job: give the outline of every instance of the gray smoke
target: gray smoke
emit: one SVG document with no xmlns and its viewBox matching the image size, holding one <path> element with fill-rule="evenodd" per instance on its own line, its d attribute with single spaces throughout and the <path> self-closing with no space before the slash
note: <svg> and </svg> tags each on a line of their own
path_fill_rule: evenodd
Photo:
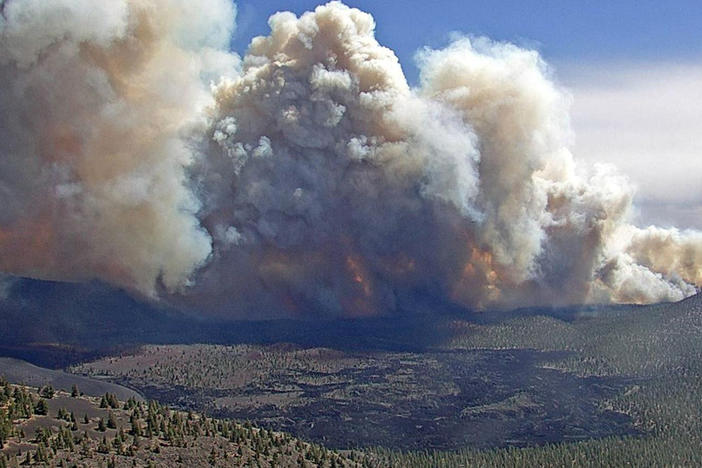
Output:
<svg viewBox="0 0 702 468">
<path fill-rule="evenodd" d="M 629 223 L 633 188 L 612 166 L 579 167 L 570 152 L 569 96 L 555 85 L 538 53 L 483 39 L 459 39 L 443 50 L 425 50 L 418 54 L 422 84 L 410 89 L 393 52 L 376 42 L 372 16 L 334 1 L 299 17 L 281 12 L 270 18 L 271 35 L 254 39 L 242 61 L 225 50 L 235 11 L 223 0 L 195 6 L 184 0 L 115 1 L 98 7 L 87 1 L 46 2 L 10 0 L 5 6 L 0 53 L 0 72 L 7 86 L 0 93 L 5 110 L 1 127 L 0 268 L 6 272 L 56 278 L 99 278 L 121 286 L 227 316 L 324 315 L 363 316 L 394 310 L 398 295 L 418 290 L 472 308 L 591 302 L 646 302 L 683 299 L 702 284 L 702 233 L 650 227 L 642 230 Z"/>
</svg>

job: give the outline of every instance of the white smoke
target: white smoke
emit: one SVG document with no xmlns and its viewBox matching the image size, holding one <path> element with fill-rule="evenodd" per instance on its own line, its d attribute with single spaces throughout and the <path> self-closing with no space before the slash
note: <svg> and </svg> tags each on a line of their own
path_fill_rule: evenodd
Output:
<svg viewBox="0 0 702 468">
<path fill-rule="evenodd" d="M 186 0 L 151 0 L 95 2 L 87 0 L 6 0 L 0 22 L 0 100 L 3 110 L 0 120 L 0 193 L 3 203 L 0 212 L 0 269 L 17 274 L 64 279 L 82 279 L 96 277 L 153 295 L 160 284 L 173 291 L 181 287 L 210 254 L 210 239 L 195 216 L 200 204 L 187 187 L 185 169 L 194 158 L 185 136 L 197 125 L 202 125 L 201 110 L 211 103 L 210 79 L 235 70 L 236 58 L 225 52 L 236 12 L 226 0 L 193 3 Z"/>
<path fill-rule="evenodd" d="M 3 117 L 3 170 L 0 188 L 7 201 L 0 215 L 0 267 L 7 272 L 62 277 L 96 277 L 148 293 L 161 284 L 179 292 L 180 301 L 227 315 L 366 315 L 392 310 L 403 293 L 419 291 L 473 308 L 604 301 L 645 302 L 682 299 L 702 284 L 702 233 L 654 228 L 638 229 L 629 223 L 633 191 L 626 178 L 608 166 L 580 167 L 570 154 L 569 96 L 555 85 L 538 53 L 483 39 L 460 38 L 443 50 L 424 50 L 418 55 L 422 82 L 416 90 L 409 87 L 394 53 L 376 42 L 372 16 L 334 1 L 300 17 L 282 12 L 270 18 L 271 35 L 254 39 L 239 68 L 236 57 L 224 52 L 233 14 L 231 7 L 214 0 L 196 8 L 186 1 L 157 0 L 110 4 L 102 26 L 91 24 L 80 2 L 73 0 L 50 4 L 11 0 L 6 6 L 7 21 L 3 23 L 2 74 L 11 89 L 26 89 L 36 81 L 32 94 L 0 91 L 0 98 L 14 111 Z M 40 247 L 35 255 L 10 255 L 25 241 Z M 20 40 L 25 35 L 38 45 L 33 48 Z M 204 84 L 219 81 L 211 95 Z"/>
</svg>

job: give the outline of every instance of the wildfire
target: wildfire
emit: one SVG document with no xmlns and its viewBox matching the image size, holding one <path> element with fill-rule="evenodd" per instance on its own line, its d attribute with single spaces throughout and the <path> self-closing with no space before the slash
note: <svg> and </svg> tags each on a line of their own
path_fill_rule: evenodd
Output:
<svg viewBox="0 0 702 468">
<path fill-rule="evenodd" d="M 356 317 L 365 317 L 374 315 L 376 311 L 373 300 L 373 290 L 372 285 L 368 278 L 368 275 L 359 259 L 349 254 L 345 260 L 347 270 L 350 273 L 352 282 L 360 291 L 359 295 L 356 290 L 352 293 L 352 297 L 343 299 L 344 307 L 349 315 Z"/>
<path fill-rule="evenodd" d="M 496 301 L 500 295 L 500 290 L 497 284 L 500 278 L 494 263 L 494 258 L 491 252 L 474 247 L 473 246 L 468 260 L 464 265 L 462 273 L 453 290 L 452 298 L 460 302 L 469 303 L 475 303 L 479 309 L 485 307 L 488 303 Z"/>
<path fill-rule="evenodd" d="M 351 256 L 346 256 L 346 265 L 352 276 L 353 281 L 360 286 L 364 296 L 368 299 L 372 294 L 372 290 L 370 282 L 366 279 L 366 275 L 364 275 L 363 268 L 358 260 Z"/>
</svg>

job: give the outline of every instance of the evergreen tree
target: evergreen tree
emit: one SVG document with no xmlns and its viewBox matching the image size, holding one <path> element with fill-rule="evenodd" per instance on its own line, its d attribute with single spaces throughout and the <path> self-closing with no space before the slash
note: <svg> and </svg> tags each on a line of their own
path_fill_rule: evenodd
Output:
<svg viewBox="0 0 702 468">
<path fill-rule="evenodd" d="M 47 402 L 42 398 L 38 400 L 38 401 L 34 408 L 34 413 L 38 415 L 47 415 L 49 410 Z"/>
<path fill-rule="evenodd" d="M 109 448 L 106 437 L 104 435 L 98 447 L 98 452 L 106 454 L 109 453 Z"/>
<path fill-rule="evenodd" d="M 55 394 L 55 390 L 54 389 L 51 385 L 47 385 L 41 389 L 39 394 L 42 398 L 51 399 L 53 398 Z"/>
<path fill-rule="evenodd" d="M 112 411 L 108 412 L 107 428 L 113 429 L 116 429 L 117 427 L 115 417 Z"/>
</svg>

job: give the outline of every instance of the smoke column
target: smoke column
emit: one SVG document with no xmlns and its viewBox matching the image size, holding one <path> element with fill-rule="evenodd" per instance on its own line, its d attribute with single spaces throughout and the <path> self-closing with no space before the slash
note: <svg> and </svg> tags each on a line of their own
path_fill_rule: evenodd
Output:
<svg viewBox="0 0 702 468">
<path fill-rule="evenodd" d="M 201 109 L 212 101 L 206 78 L 236 65 L 232 57 L 220 51 L 230 36 L 235 12 L 224 1 L 206 1 L 198 6 L 185 0 L 151 0 L 94 2 L 89 0 L 11 0 L 3 2 L 0 23 L 0 105 L 3 109 L 0 120 L 0 268 L 5 272 L 56 279 L 85 279 L 95 277 L 154 296 L 157 286 L 174 291 L 186 284 L 193 270 L 204 264 L 211 250 L 210 237 L 195 218 L 200 203 L 187 186 L 185 168 L 195 158 L 184 136 L 196 125 L 203 125 Z"/>
<path fill-rule="evenodd" d="M 139 293 L 228 317 L 301 316 L 363 316 L 394 311 L 400 295 L 416 290 L 472 309 L 589 302 L 648 302 L 683 299 L 702 285 L 702 232 L 636 227 L 629 222 L 634 188 L 612 166 L 580 167 L 570 153 L 569 95 L 555 85 L 538 53 L 485 39 L 460 38 L 443 50 L 423 50 L 417 55 L 421 70 L 420 86 L 410 89 L 393 52 L 376 42 L 372 16 L 334 1 L 299 17 L 287 12 L 270 17 L 271 35 L 254 38 L 242 60 L 226 50 L 236 12 L 227 1 L 146 0 L 114 2 L 7 0 L 0 24 L 0 74 L 2 78 L 0 129 L 0 270 L 11 274 L 71 280 L 97 278 Z"/>
</svg>

